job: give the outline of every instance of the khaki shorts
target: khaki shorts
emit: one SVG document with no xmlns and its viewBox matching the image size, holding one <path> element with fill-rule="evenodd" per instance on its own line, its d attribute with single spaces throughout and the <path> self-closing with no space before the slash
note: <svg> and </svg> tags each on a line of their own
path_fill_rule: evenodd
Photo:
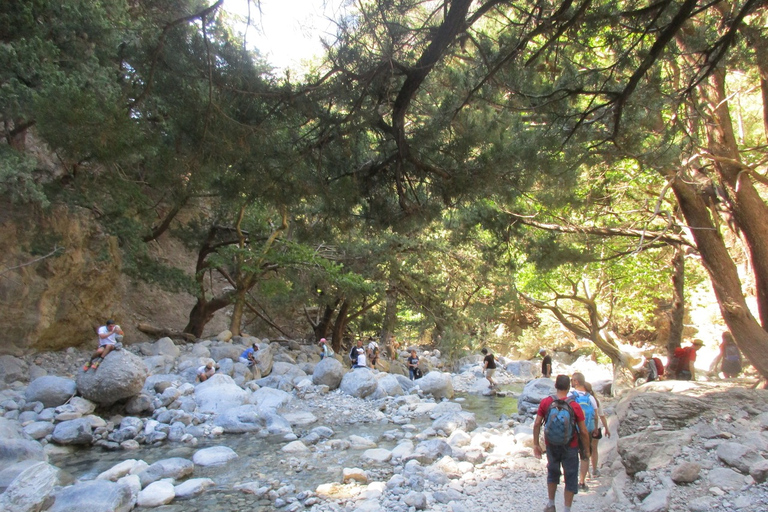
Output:
<svg viewBox="0 0 768 512">
<path fill-rule="evenodd" d="M 492 378 L 496 371 L 495 367 L 494 369 L 486 369 L 486 378 Z"/>
</svg>

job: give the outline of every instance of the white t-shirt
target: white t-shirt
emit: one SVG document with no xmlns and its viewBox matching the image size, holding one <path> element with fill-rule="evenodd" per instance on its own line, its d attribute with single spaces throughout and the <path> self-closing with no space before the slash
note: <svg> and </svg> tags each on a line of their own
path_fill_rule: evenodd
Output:
<svg viewBox="0 0 768 512">
<path fill-rule="evenodd" d="M 215 367 L 210 368 L 210 369 L 205 365 L 202 366 L 197 369 L 197 375 L 205 375 L 209 377 L 215 374 Z"/>
<path fill-rule="evenodd" d="M 377 348 L 378 350 L 378 346 L 377 342 L 373 341 L 371 341 L 368 345 L 368 352 L 369 350 L 372 355 L 374 353 Z"/>
<path fill-rule="evenodd" d="M 360 367 L 366 366 L 366 358 L 365 351 L 363 350 L 358 350 L 357 362 L 357 366 L 362 366 Z"/>
<path fill-rule="evenodd" d="M 119 326 L 115 325 L 113 326 L 113 330 L 110 332 L 106 325 L 98 328 L 99 340 L 99 346 L 110 344 L 115 344 L 117 341 L 115 337 L 118 333 Z M 102 338 L 101 335 L 110 333 L 108 337 Z"/>
</svg>

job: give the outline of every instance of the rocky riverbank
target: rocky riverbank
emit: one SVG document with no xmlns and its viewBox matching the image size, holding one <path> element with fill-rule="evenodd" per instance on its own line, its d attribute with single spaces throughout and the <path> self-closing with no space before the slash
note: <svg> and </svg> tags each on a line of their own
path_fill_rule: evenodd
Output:
<svg viewBox="0 0 768 512">
<path fill-rule="evenodd" d="M 482 423 L 455 398 L 456 391 L 473 395 L 492 395 L 482 374 L 478 355 L 459 362 L 456 373 L 445 373 L 439 352 L 420 353 L 426 376 L 412 384 L 400 362 L 385 362 L 379 370 L 348 370 L 338 359 L 319 361 L 318 347 L 295 342 L 243 339 L 180 345 L 164 339 L 114 351 L 97 371 L 81 372 L 88 353 L 74 349 L 19 358 L 0 356 L 0 492 L 0 511 L 72 510 L 87 506 L 90 512 L 159 507 L 164 511 L 227 510 L 347 511 L 526 511 L 543 509 L 546 491 L 544 463 L 532 457 L 532 406 L 553 390 L 549 379 L 536 379 L 536 365 L 526 361 L 502 361 L 495 379 L 503 386 L 526 384 L 519 400 L 520 412 Z M 617 399 L 602 397 L 614 435 L 600 441 L 601 475 L 589 479 L 589 490 L 576 496 L 574 511 L 761 511 L 768 510 L 768 392 L 729 384 L 658 382 L 622 393 Z M 110 454 L 108 467 L 78 476 L 61 470 L 55 463 L 87 453 Z M 558 372 L 582 371 L 593 381 L 604 382 L 611 373 L 590 361 L 580 360 L 566 366 L 556 362 Z M 203 384 L 194 383 L 195 369 L 209 358 L 219 363 L 219 373 Z M 238 362 L 240 351 L 256 340 L 260 348 L 253 368 Z M 249 451 L 253 443 L 237 444 L 236 439 L 259 439 L 258 451 Z M 558 510 L 562 510 L 562 493 L 558 494 Z"/>
</svg>

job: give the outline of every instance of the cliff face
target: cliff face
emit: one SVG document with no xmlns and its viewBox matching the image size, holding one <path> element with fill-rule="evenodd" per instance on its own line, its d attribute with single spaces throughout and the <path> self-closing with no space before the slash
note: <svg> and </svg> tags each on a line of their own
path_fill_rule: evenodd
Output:
<svg viewBox="0 0 768 512">
<path fill-rule="evenodd" d="M 141 282 L 134 282 L 121 273 L 122 265 L 117 239 L 106 234 L 87 209 L 61 206 L 51 208 L 45 212 L 26 210 L 7 205 L 0 214 L 0 353 L 18 354 L 39 350 L 57 350 L 85 344 L 97 345 L 95 329 L 109 318 L 115 319 L 126 331 L 126 342 L 143 341 L 148 338 L 134 328 L 139 322 L 180 330 L 186 323 L 194 298 L 187 294 L 173 294 Z M 158 257 L 178 263 L 181 268 L 195 268 L 184 263 L 194 255 L 184 253 L 180 245 L 167 240 L 156 244 L 153 249 Z M 226 327 L 226 316 L 222 313 L 211 322 L 206 331 L 217 332 Z"/>
</svg>

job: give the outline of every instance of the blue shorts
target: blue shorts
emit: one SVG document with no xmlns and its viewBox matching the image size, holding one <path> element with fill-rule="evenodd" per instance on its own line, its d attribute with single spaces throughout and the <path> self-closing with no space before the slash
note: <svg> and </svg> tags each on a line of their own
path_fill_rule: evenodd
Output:
<svg viewBox="0 0 768 512">
<path fill-rule="evenodd" d="M 547 477 L 547 483 L 560 484 L 561 466 L 565 476 L 565 489 L 574 494 L 578 494 L 579 460 L 579 451 L 577 447 L 561 446 L 553 446 L 547 445 L 546 448 L 548 476 Z"/>
</svg>

